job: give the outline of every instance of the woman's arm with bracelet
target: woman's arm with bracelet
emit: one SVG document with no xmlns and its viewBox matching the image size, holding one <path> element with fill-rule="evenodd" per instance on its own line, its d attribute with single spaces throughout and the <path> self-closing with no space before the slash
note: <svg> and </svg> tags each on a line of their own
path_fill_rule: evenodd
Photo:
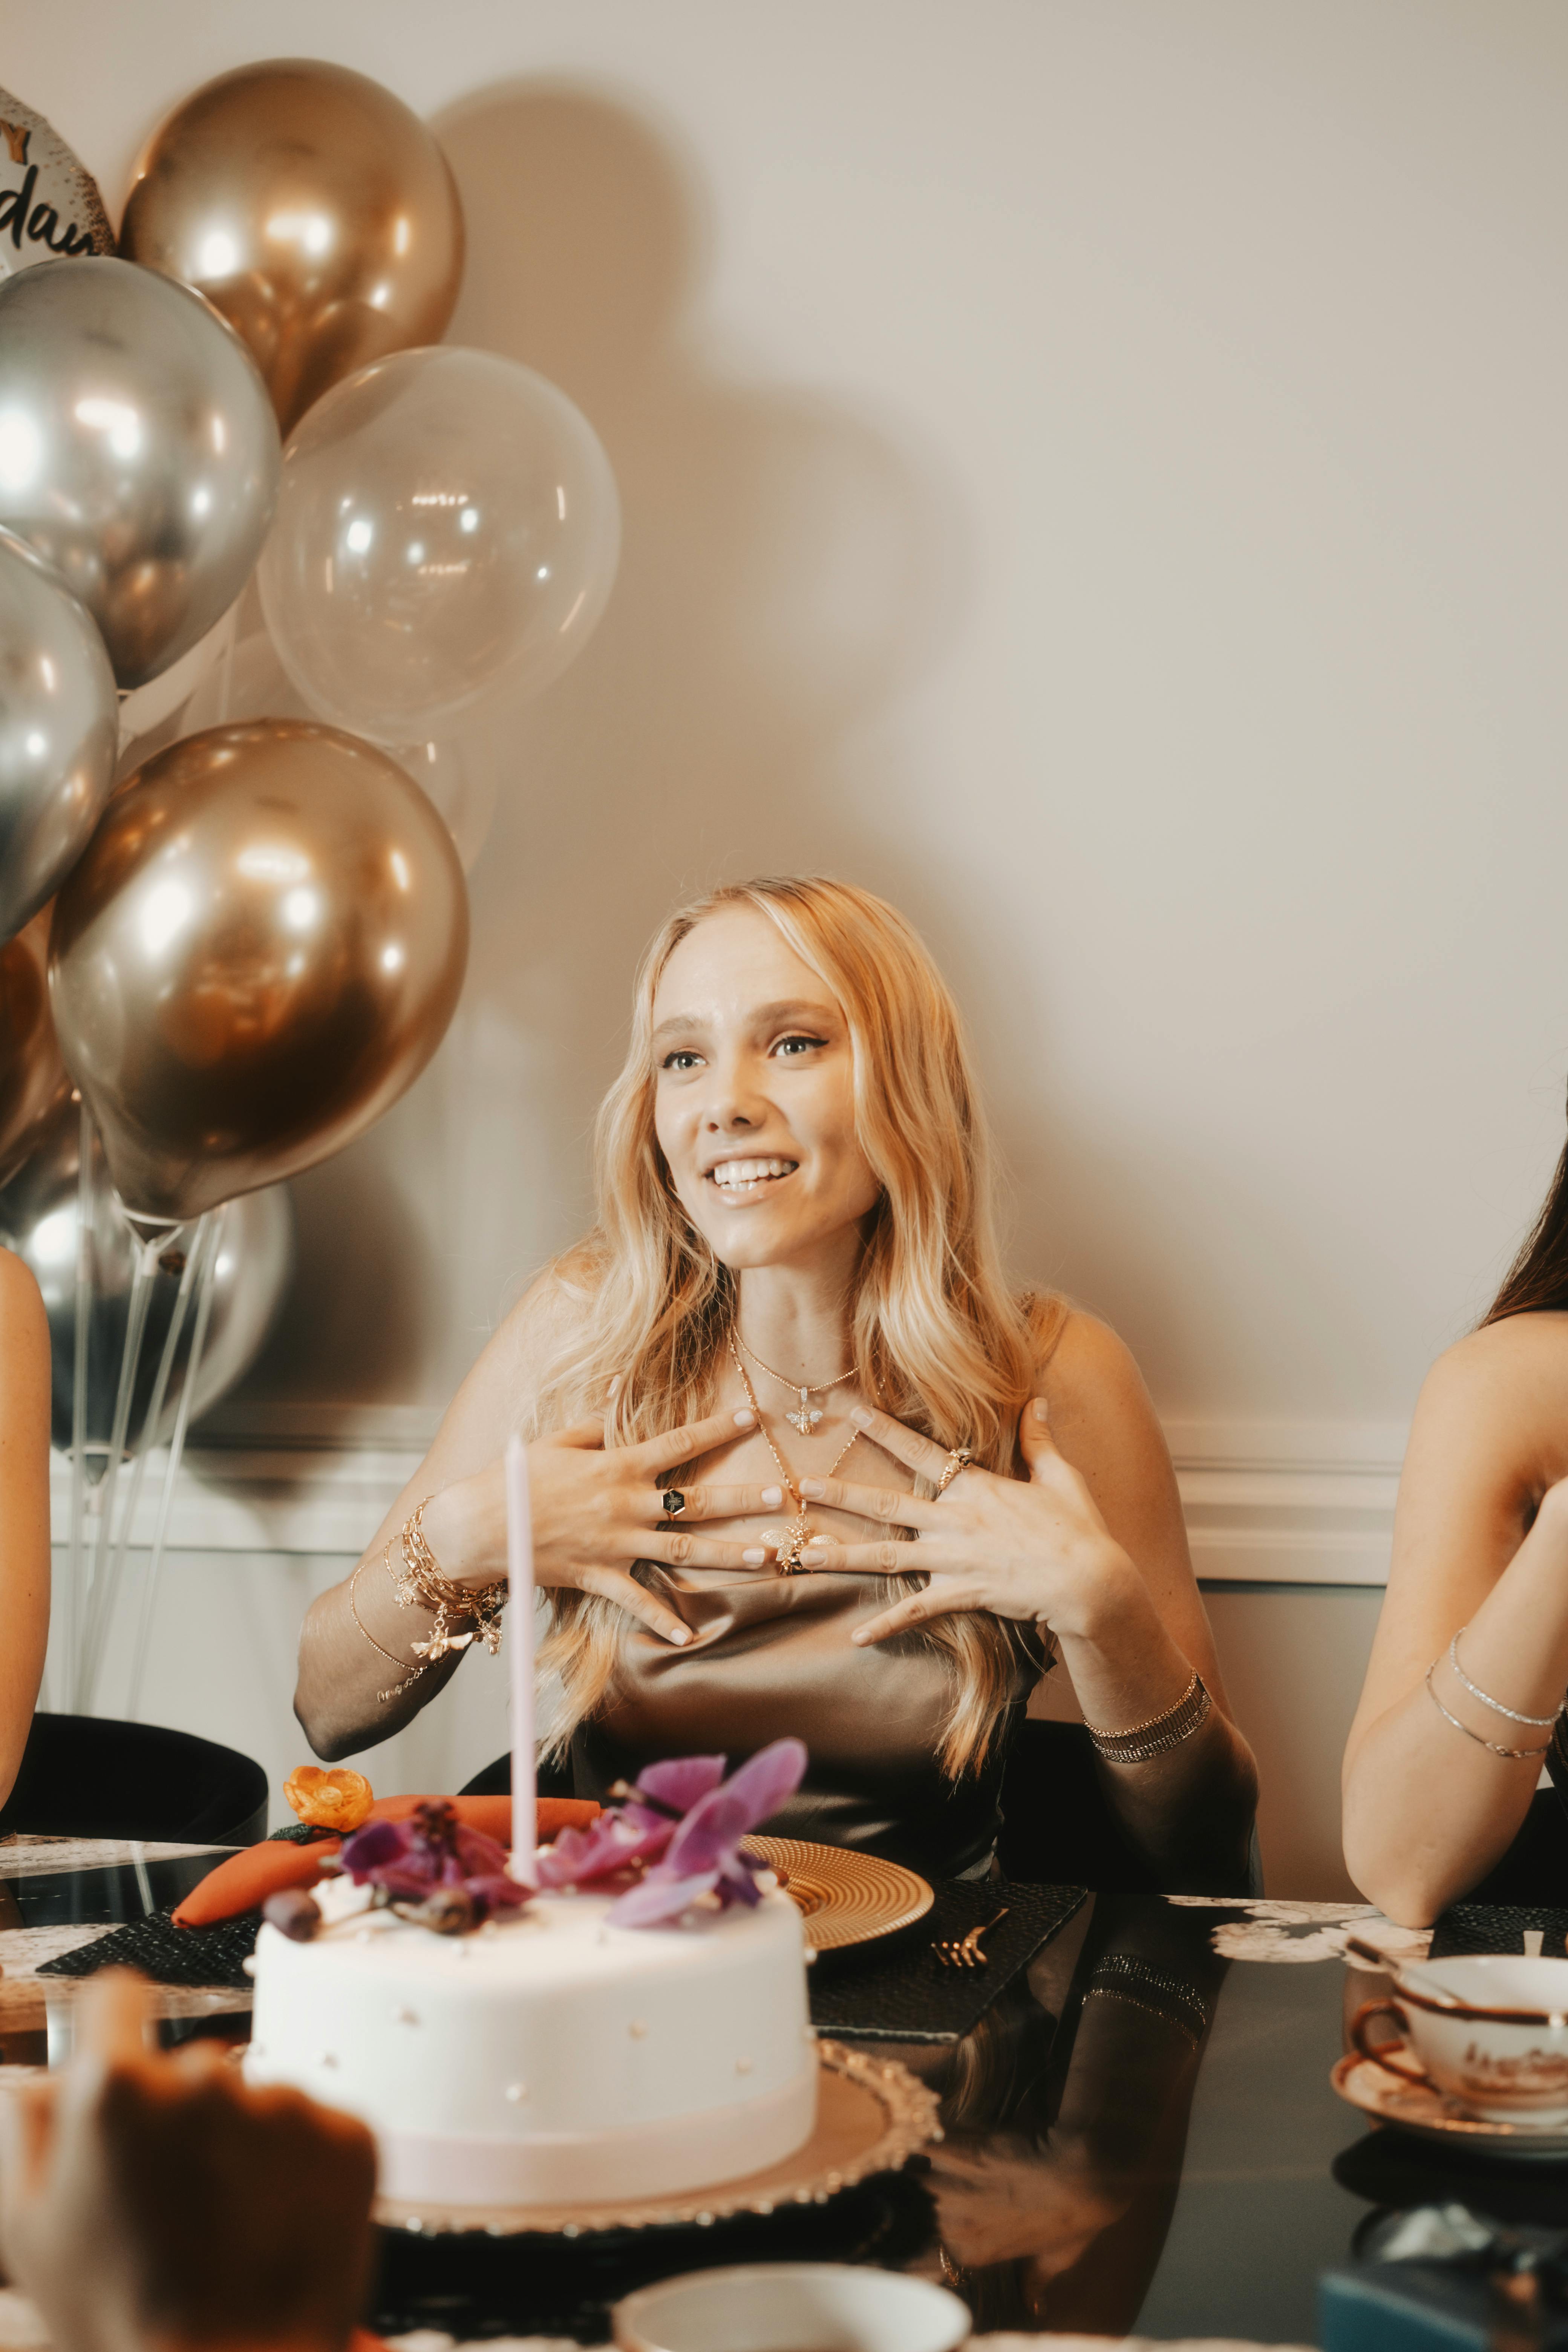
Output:
<svg viewBox="0 0 1568 2352">
<path fill-rule="evenodd" d="M 1521 1314 L 1472 1333 L 1437 1362 L 1421 1392 L 1401 1480 L 1388 1588 L 1343 1767 L 1346 1863 L 1357 1885 L 1394 1920 L 1426 1926 L 1500 1860 L 1527 1814 L 1568 1680 L 1568 1360 L 1563 1316 Z"/>
<path fill-rule="evenodd" d="M 558 1270 L 542 1276 L 489 1344 L 451 1403 L 426 1460 L 396 1500 L 350 1576 L 313 1602 L 301 1631 L 294 1710 L 316 1754 L 330 1760 L 374 1746 L 404 1727 L 451 1679 L 468 1641 L 493 1628 L 505 1596 L 507 1538 L 503 1454 L 508 1437 L 531 1407 L 542 1367 L 559 1344 L 563 1318 L 581 1311 L 581 1296 Z M 658 1479 L 675 1467 L 732 1442 L 752 1424 L 750 1412 L 725 1412 L 647 1444 L 605 1451 L 598 1423 L 582 1423 L 535 1441 L 529 1449 L 535 1575 L 539 1588 L 571 1587 L 609 1598 L 674 1643 L 689 1640 L 685 1623 L 631 1575 L 638 1559 L 718 1568 L 759 1564 L 763 1550 L 658 1525 Z M 744 1507 L 751 1490 L 708 1489 L 710 1517 Z"/>
<path fill-rule="evenodd" d="M 0 1620 L 6 1631 L 0 1651 L 0 1804 L 13 1788 L 33 1718 L 43 1669 L 49 1622 L 50 1580 L 49 1451 L 50 1407 L 50 1348 L 47 1323 L 37 1283 L 20 1258 L 0 1249 Z"/>
<path fill-rule="evenodd" d="M 805 1555 L 807 1566 L 930 1570 L 927 1591 L 896 1603 L 855 1635 L 873 1642 L 958 1610 L 984 1608 L 1053 1634 L 1096 1747 L 1108 1798 L 1127 1835 L 1170 1892 L 1233 1884 L 1246 1861 L 1258 1786 L 1251 1752 L 1230 1716 L 1205 1612 L 1193 1575 L 1173 1471 L 1153 1407 L 1130 1352 L 1108 1328 L 1076 1311 L 1041 1374 L 1039 1397 L 1025 1407 L 1018 1430 L 1025 1481 L 965 1468 L 933 1502 L 839 1482 L 803 1482 L 803 1493 L 863 1517 L 914 1527 L 918 1543 L 824 1546 Z M 908 1466 L 940 1480 L 945 1459 L 940 1448 L 876 1414 L 865 1433 Z"/>
</svg>

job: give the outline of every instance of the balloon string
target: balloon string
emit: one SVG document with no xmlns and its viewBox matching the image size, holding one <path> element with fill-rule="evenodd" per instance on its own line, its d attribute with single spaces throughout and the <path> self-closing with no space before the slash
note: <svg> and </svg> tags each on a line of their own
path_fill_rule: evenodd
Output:
<svg viewBox="0 0 1568 2352">
<path fill-rule="evenodd" d="M 68 1706 L 74 1704 L 82 1664 L 78 1654 L 79 1625 L 83 1598 L 85 1526 L 88 1379 L 94 1229 L 93 1204 L 95 1134 L 85 1097 L 80 1104 L 79 1125 L 71 1455 L 70 1531 L 64 1591 L 60 1645 L 60 1691 Z"/>
<path fill-rule="evenodd" d="M 168 1384 L 185 1319 L 209 1226 L 210 1213 L 199 1220 L 187 1253 L 145 1416 L 114 1555 L 105 1608 L 110 1615 L 123 1582 L 133 1527 L 150 1454 L 156 1443 Z"/>
<path fill-rule="evenodd" d="M 87 1620 L 76 1693 L 76 1711 L 88 1712 L 107 1622 L 110 1538 L 114 1496 L 128 1430 L 135 1381 L 159 1250 L 168 1243 L 166 1235 L 138 1243 L 107 1469 L 100 1492 L 100 1517 L 86 1607 Z"/>
<path fill-rule="evenodd" d="M 142 1683 L 148 1655 L 169 1517 L 216 1292 L 216 1277 L 226 1214 L 226 1205 L 202 1218 L 187 1267 L 188 1272 L 205 1236 L 206 1253 L 202 1267 L 189 1355 L 178 1401 L 142 1594 L 133 1656 L 128 1706 L 129 1720 L 139 1721 Z"/>
</svg>

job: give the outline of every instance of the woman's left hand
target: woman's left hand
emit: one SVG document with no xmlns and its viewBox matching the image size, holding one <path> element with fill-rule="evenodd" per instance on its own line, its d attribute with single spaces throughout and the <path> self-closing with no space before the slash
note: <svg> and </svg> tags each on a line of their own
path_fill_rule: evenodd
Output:
<svg viewBox="0 0 1568 2352">
<path fill-rule="evenodd" d="M 1044 1400 L 1036 1400 L 1023 1409 L 1018 1443 L 1029 1473 L 1027 1483 L 970 1465 L 961 1470 L 940 1496 L 921 1500 L 900 1487 L 873 1488 L 832 1479 L 802 1479 L 803 1499 L 870 1520 L 913 1528 L 918 1546 L 895 1538 L 845 1544 L 818 1538 L 801 1555 L 803 1568 L 828 1572 L 930 1573 L 930 1585 L 857 1628 L 851 1638 L 859 1644 L 879 1642 L 945 1614 L 977 1610 L 1092 1639 L 1108 1617 L 1124 1610 L 1130 1592 L 1144 1591 L 1134 1565 L 1106 1527 L 1084 1481 L 1058 1452 L 1049 1433 Z M 866 1438 L 934 1483 L 951 1460 L 944 1449 L 881 1412 L 857 1406 L 852 1414 Z"/>
</svg>

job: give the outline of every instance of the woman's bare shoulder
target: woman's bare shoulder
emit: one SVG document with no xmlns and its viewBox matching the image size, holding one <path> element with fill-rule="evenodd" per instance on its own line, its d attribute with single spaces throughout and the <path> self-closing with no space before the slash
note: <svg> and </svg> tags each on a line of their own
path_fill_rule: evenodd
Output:
<svg viewBox="0 0 1568 2352">
<path fill-rule="evenodd" d="M 1409 1461 L 1437 1448 L 1449 1457 L 1477 1455 L 1489 1463 L 1494 1479 L 1552 1484 L 1568 1467 L 1568 1312 L 1532 1312 L 1509 1317 L 1467 1334 L 1438 1356 L 1423 1383 L 1413 1423 Z"/>
<path fill-rule="evenodd" d="M 559 1352 L 568 1348 L 591 1317 L 602 1273 L 601 1263 L 591 1243 L 584 1240 L 551 1263 L 537 1275 L 501 1322 L 481 1360 L 495 1357 L 496 1370 L 514 1384 L 520 1381 L 531 1384 Z"/>
<path fill-rule="evenodd" d="M 1163 1456 L 1164 1441 L 1150 1394 L 1131 1349 L 1109 1323 L 1072 1302 L 1058 1297 L 1047 1301 L 1052 1311 L 1047 1321 L 1037 1307 L 1030 1318 L 1040 1338 L 1037 1382 L 1048 1405 L 1052 1425 L 1065 1439 L 1072 1432 L 1123 1445 L 1133 1435 Z"/>
<path fill-rule="evenodd" d="M 4 1327 L 9 1343 L 41 1336 L 47 1348 L 47 1329 L 42 1297 L 33 1272 L 21 1258 L 9 1250 L 0 1246 L 0 1322 Z"/>
</svg>

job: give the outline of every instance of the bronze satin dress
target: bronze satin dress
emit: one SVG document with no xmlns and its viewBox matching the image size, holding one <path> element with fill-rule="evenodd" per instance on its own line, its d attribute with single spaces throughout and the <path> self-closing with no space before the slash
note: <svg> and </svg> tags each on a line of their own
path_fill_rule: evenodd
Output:
<svg viewBox="0 0 1568 2352">
<path fill-rule="evenodd" d="M 805 1740 L 811 1757 L 805 1780 L 786 1809 L 765 1826 L 773 1833 L 861 1849 L 940 1878 L 984 1868 L 1000 1827 L 999 1789 L 1006 1754 L 1044 1660 L 1029 1627 L 1005 1722 L 980 1769 L 952 1782 L 937 1760 L 952 1689 L 948 1658 L 910 1635 L 861 1649 L 848 1640 L 851 1628 L 889 1604 L 889 1580 L 872 1575 L 670 1571 L 642 1562 L 638 1578 L 692 1628 L 693 1641 L 683 1649 L 635 1622 L 629 1627 L 617 1685 L 597 1714 L 577 1728 L 571 1746 L 574 1792 L 603 1801 L 613 1784 L 659 1758 L 722 1752 L 733 1767 L 775 1738 L 792 1734 Z"/>
</svg>

